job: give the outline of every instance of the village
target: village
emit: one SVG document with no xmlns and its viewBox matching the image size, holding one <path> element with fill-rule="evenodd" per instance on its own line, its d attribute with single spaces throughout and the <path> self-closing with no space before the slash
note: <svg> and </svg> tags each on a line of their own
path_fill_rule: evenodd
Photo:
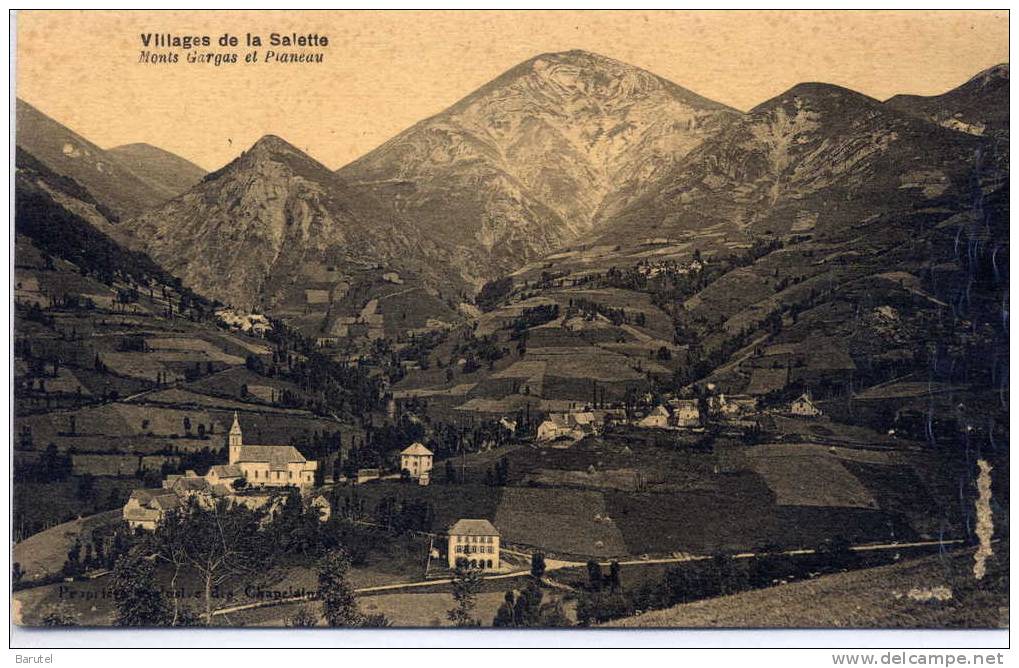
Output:
<svg viewBox="0 0 1019 668">
<path fill-rule="evenodd" d="M 179 475 L 167 475 L 159 489 L 144 488 L 134 490 L 122 510 L 122 519 L 132 531 L 154 532 L 169 512 L 180 511 L 190 498 L 209 508 L 219 501 L 267 510 L 270 516 L 282 507 L 287 490 L 298 489 L 305 503 L 325 522 L 332 516 L 332 505 L 325 489 L 316 489 L 314 484 L 317 462 L 308 460 L 292 445 L 245 444 L 237 412 L 226 438 L 227 463 L 211 465 L 202 476 L 190 469 Z M 707 426 L 724 426 L 733 429 L 757 427 L 758 401 L 750 396 L 713 395 L 699 399 L 668 399 L 628 421 L 624 408 L 595 409 L 588 406 L 572 412 L 551 414 L 539 423 L 531 447 L 542 445 L 565 450 L 578 441 L 611 430 L 627 427 L 652 433 L 685 432 L 691 434 L 704 433 Z M 500 572 L 500 532 L 488 519 L 463 517 L 456 520 L 446 531 L 445 560 L 452 571 L 463 558 L 469 567 L 490 572 Z M 399 471 L 388 473 L 380 469 L 359 469 L 354 478 L 325 479 L 327 488 L 337 485 L 363 485 L 375 482 L 401 480 L 428 487 L 432 479 L 435 462 L 434 453 L 418 441 L 399 452 Z M 806 392 L 781 411 L 790 416 L 815 419 L 823 414 Z M 516 422 L 504 417 L 498 423 L 512 438 L 517 430 Z M 545 545 L 520 546 L 542 551 Z M 428 557 L 443 556 L 433 548 Z"/>
</svg>

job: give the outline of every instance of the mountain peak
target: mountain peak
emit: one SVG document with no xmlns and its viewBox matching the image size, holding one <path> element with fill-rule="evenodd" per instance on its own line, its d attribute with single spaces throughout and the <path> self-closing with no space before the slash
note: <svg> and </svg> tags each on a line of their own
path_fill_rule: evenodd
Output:
<svg viewBox="0 0 1019 668">
<path fill-rule="evenodd" d="M 979 73 L 970 79 L 966 84 L 975 84 L 980 86 L 984 86 L 1001 81 L 1009 81 L 1009 63 L 1001 63 L 984 70 Z"/>
<path fill-rule="evenodd" d="M 786 91 L 760 104 L 752 109 L 750 113 L 765 112 L 780 106 L 792 104 L 797 107 L 817 111 L 836 111 L 843 113 L 852 108 L 879 106 L 881 103 L 877 100 L 859 92 L 838 85 L 819 82 L 804 82 L 795 85 Z"/>
<path fill-rule="evenodd" d="M 285 140 L 278 136 L 273 134 L 266 134 L 256 141 L 249 150 L 249 152 L 261 151 L 271 153 L 297 153 L 302 154 L 304 153 Z"/>
</svg>

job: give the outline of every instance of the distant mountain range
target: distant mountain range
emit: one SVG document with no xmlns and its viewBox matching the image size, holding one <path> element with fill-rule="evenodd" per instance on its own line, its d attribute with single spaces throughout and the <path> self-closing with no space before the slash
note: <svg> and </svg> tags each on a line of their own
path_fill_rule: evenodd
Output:
<svg viewBox="0 0 1019 668">
<path fill-rule="evenodd" d="M 712 101 L 641 69 L 585 51 L 543 54 L 518 65 L 434 117 L 422 121 L 335 173 L 278 137 L 266 136 L 225 167 L 209 174 L 181 157 L 142 143 L 104 150 L 19 100 L 17 146 L 54 173 L 73 180 L 92 195 L 111 236 L 145 253 L 200 293 L 243 308 L 257 307 L 300 322 L 305 329 L 326 333 L 356 305 L 343 303 L 352 293 L 366 299 L 384 275 L 399 274 L 399 282 L 428 294 L 441 321 L 449 322 L 484 282 L 515 271 L 558 249 L 601 243 L 628 246 L 653 238 L 680 239 L 689 232 L 723 231 L 753 238 L 794 234 L 826 234 L 854 221 L 935 204 L 945 197 L 972 198 L 983 182 L 1007 179 L 1008 65 L 996 66 L 939 97 L 896 96 L 884 103 L 846 89 L 819 83 L 801 84 L 745 113 Z"/>
<path fill-rule="evenodd" d="M 179 194 L 196 183 L 206 173 L 201 168 L 178 156 L 144 144 L 136 144 L 105 150 L 45 115 L 19 98 L 16 105 L 16 144 L 55 173 L 72 178 L 85 188 L 117 219 L 139 213 Z"/>
</svg>

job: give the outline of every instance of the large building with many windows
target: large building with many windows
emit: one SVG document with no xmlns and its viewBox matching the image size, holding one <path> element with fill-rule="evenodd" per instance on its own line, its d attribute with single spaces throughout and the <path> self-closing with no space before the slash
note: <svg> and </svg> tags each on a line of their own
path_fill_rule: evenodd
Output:
<svg viewBox="0 0 1019 668">
<path fill-rule="evenodd" d="M 455 567 L 458 559 L 465 559 L 470 567 L 486 570 L 497 570 L 500 565 L 500 535 L 497 529 L 486 519 L 460 519 L 449 529 L 448 548 L 448 564 L 451 569 Z"/>
</svg>

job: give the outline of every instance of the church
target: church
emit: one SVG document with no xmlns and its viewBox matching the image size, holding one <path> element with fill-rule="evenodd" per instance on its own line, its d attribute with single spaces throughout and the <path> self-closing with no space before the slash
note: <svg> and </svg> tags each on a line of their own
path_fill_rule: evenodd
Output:
<svg viewBox="0 0 1019 668">
<path fill-rule="evenodd" d="M 288 445 L 245 445 L 236 411 L 233 423 L 228 436 L 229 467 L 237 466 L 249 486 L 275 487 L 291 485 L 301 487 L 311 487 L 314 483 L 314 477 L 318 462 L 313 461 L 309 462 L 295 447 Z"/>
</svg>

